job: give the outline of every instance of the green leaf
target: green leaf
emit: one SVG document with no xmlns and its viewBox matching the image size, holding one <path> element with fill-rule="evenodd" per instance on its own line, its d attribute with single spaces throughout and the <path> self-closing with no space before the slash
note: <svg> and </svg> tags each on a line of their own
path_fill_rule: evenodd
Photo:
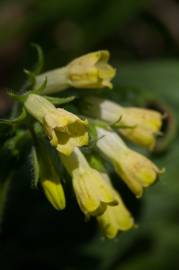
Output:
<svg viewBox="0 0 179 270">
<path fill-rule="evenodd" d="M 29 85 L 29 84 L 33 86 L 34 86 L 36 81 L 36 77 L 35 73 L 27 69 L 24 69 L 24 72 L 27 76 L 28 80 L 27 85 Z"/>
<path fill-rule="evenodd" d="M 36 88 L 28 92 L 28 94 L 32 94 L 30 93 L 35 94 L 42 94 L 45 88 L 46 88 L 47 82 L 47 77 L 45 77 L 45 79 L 41 85 L 40 84 L 39 88 Z"/>
<path fill-rule="evenodd" d="M 30 71 L 32 70 L 24 69 L 24 73 L 26 74 L 28 78 L 27 85 L 33 87 L 35 84 L 36 80 L 36 76 L 41 72 L 44 65 L 44 56 L 42 48 L 38 45 L 34 43 L 32 43 L 31 46 L 35 48 L 37 52 L 37 62 L 35 66 L 34 70 Z"/>
<path fill-rule="evenodd" d="M 140 89 L 141 95 L 142 95 L 149 99 L 156 98 L 165 101 L 170 104 L 174 106 L 175 109 L 179 110 L 178 104 L 179 96 L 179 65 L 178 61 L 166 61 L 162 61 L 137 63 L 137 62 L 122 64 L 120 66 L 120 71 L 117 75 L 115 84 L 114 91 L 118 91 L 118 87 L 127 87 L 130 92 L 132 92 L 133 88 Z"/>
<path fill-rule="evenodd" d="M 32 181 L 32 187 L 33 187 L 37 188 L 40 176 L 40 169 L 38 160 L 36 151 L 35 147 L 32 147 L 31 156 L 32 173 L 33 176 Z"/>
<path fill-rule="evenodd" d="M 37 56 L 38 56 L 36 65 L 33 71 L 33 74 L 36 75 L 40 74 L 40 72 L 41 72 L 44 65 L 44 54 L 42 49 L 41 46 L 37 45 L 39 44 L 32 43 L 31 46 L 35 48 L 37 52 Z"/>
<path fill-rule="evenodd" d="M 2 182 L 0 182 L 0 225 L 2 222 L 4 213 L 7 200 L 8 194 L 9 189 L 10 185 L 13 175 L 13 173 L 12 173 Z"/>
<path fill-rule="evenodd" d="M 60 105 L 68 103 L 73 101 L 73 100 L 77 97 L 73 96 L 62 98 L 54 97 L 44 96 L 45 98 L 49 100 L 49 101 L 55 105 Z"/>
<path fill-rule="evenodd" d="M 23 123 L 26 118 L 27 115 L 25 110 L 24 107 L 21 113 L 17 118 L 11 119 L 0 119 L 0 125 L 18 125 Z"/>
<path fill-rule="evenodd" d="M 19 95 L 15 94 L 12 90 L 10 91 L 8 91 L 8 95 L 13 99 L 22 103 L 24 103 L 25 99 L 26 99 L 26 95 L 22 94 L 24 95 Z"/>
</svg>

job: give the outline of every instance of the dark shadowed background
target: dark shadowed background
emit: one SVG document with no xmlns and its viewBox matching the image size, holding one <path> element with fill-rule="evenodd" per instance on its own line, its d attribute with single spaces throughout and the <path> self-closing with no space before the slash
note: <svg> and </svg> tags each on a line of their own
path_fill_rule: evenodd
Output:
<svg viewBox="0 0 179 270">
<path fill-rule="evenodd" d="M 13 104 L 7 95 L 6 89 L 18 90 L 25 80 L 23 68 L 32 68 L 36 60 L 36 52 L 29 44 L 34 41 L 43 48 L 45 56 L 45 70 L 64 65 L 73 58 L 87 52 L 102 49 L 108 49 L 111 53 L 111 61 L 118 71 L 114 84 L 113 96 L 120 102 L 139 105 L 153 101 L 172 114 L 168 128 L 172 133 L 174 117 L 177 125 L 179 118 L 179 1 L 171 0 L 46 0 L 0 0 L 0 118 L 7 117 Z M 122 185 L 120 187 L 124 200 L 136 219 L 139 228 L 120 234 L 115 240 L 107 240 L 102 237 L 93 221 L 86 222 L 70 192 L 66 192 L 67 198 L 67 207 L 65 211 L 59 213 L 52 208 L 39 190 L 31 189 L 31 176 L 28 161 L 28 150 L 24 149 L 24 155 L 17 161 L 6 159 L 1 156 L 0 167 L 0 178 L 11 166 L 17 169 L 10 189 L 2 222 L 0 238 L 0 269 L 32 269 L 53 269 L 76 270 L 80 269 L 99 270 L 144 270 L 155 269 L 160 270 L 179 269 L 179 142 L 177 136 L 171 141 L 169 137 L 162 153 L 149 156 L 159 165 L 166 168 L 166 172 L 156 184 L 147 191 L 141 200 L 136 200 L 132 194 Z M 115 182 L 116 175 L 111 175 Z"/>
</svg>

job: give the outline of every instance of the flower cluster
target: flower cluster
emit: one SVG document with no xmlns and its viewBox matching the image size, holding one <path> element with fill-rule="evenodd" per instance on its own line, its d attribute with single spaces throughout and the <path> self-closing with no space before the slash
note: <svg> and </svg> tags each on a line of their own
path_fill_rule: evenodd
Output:
<svg viewBox="0 0 179 270">
<path fill-rule="evenodd" d="M 34 118 L 34 125 L 40 124 L 41 133 L 48 138 L 52 148 L 58 159 L 59 164 L 65 168 L 72 180 L 72 185 L 76 199 L 81 210 L 87 218 L 96 218 L 97 222 L 107 238 L 114 238 L 119 231 L 125 231 L 130 229 L 135 226 L 134 220 L 131 214 L 125 205 L 118 191 L 114 189 L 112 182 L 103 164 L 104 159 L 112 163 L 114 169 L 119 177 L 119 181 L 122 180 L 134 194 L 138 199 L 142 196 L 145 188 L 154 183 L 161 171 L 154 163 L 144 156 L 129 148 L 120 136 L 150 150 L 155 148 L 157 136 L 160 132 L 162 124 L 162 116 L 159 112 L 143 108 L 129 107 L 124 107 L 111 101 L 101 99 L 94 97 L 83 97 L 78 108 L 79 116 L 62 108 L 56 108 L 47 96 L 42 96 L 45 94 L 56 93 L 71 86 L 77 88 L 100 88 L 107 87 L 112 88 L 111 81 L 115 74 L 115 70 L 112 66 L 108 64 L 109 55 L 109 51 L 98 51 L 80 57 L 74 60 L 64 67 L 38 75 L 36 79 L 36 88 L 47 78 L 47 83 L 42 95 L 35 93 L 29 93 L 24 103 L 24 107 L 27 113 Z M 49 201 L 55 209 L 60 210 L 64 209 L 66 204 L 64 190 L 60 179 L 58 170 L 51 157 L 51 153 L 39 139 L 35 141 L 35 148 L 34 161 L 38 170 L 38 175 L 39 183 Z M 94 135 L 95 144 L 93 148 L 88 147 L 90 139 Z M 87 155 L 85 155 L 84 146 L 89 150 Z M 34 131 L 33 136 L 39 137 L 38 132 Z M 91 126 L 94 133 L 90 133 Z"/>
</svg>

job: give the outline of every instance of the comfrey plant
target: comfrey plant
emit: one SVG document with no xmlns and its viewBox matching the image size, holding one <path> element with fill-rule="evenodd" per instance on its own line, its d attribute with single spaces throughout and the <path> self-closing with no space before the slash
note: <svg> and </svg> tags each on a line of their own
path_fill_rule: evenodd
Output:
<svg viewBox="0 0 179 270">
<path fill-rule="evenodd" d="M 41 188 L 49 202 L 56 210 L 65 211 L 66 203 L 65 193 L 68 192 L 61 180 L 64 170 L 69 174 L 76 199 L 79 207 L 87 219 L 94 217 L 107 238 L 113 238 L 121 231 L 126 231 L 136 226 L 134 219 L 125 205 L 120 194 L 113 186 L 108 170 L 105 166 L 106 162 L 111 163 L 116 173 L 116 177 L 123 181 L 136 197 L 140 198 L 147 187 L 154 183 L 162 171 L 148 158 L 130 148 L 123 139 L 130 141 L 149 150 L 156 149 L 157 137 L 161 132 L 163 116 L 160 112 L 144 108 L 130 107 L 125 107 L 112 101 L 92 96 L 87 96 L 87 89 L 93 89 L 93 93 L 97 93 L 99 88 L 112 88 L 112 81 L 117 71 L 108 63 L 109 57 L 109 52 L 104 50 L 90 53 L 77 58 L 65 66 L 39 75 L 41 69 L 37 68 L 34 72 L 27 71 L 29 79 L 26 85 L 19 95 L 11 93 L 11 97 L 16 100 L 13 110 L 15 117 L 8 120 L 3 119 L 0 123 L 2 130 L 8 128 L 8 132 L 3 141 L 2 152 L 8 149 L 12 156 L 24 155 L 25 146 L 28 145 L 31 156 L 31 161 L 33 168 L 33 185 Z M 77 88 L 78 102 L 71 96 L 60 97 L 61 91 L 70 87 Z M 39 60 L 39 67 L 42 60 L 42 52 L 38 46 Z M 3 183 L 13 175 L 7 173 L 3 178 Z M 68 102 L 68 109 L 64 108 Z"/>
</svg>

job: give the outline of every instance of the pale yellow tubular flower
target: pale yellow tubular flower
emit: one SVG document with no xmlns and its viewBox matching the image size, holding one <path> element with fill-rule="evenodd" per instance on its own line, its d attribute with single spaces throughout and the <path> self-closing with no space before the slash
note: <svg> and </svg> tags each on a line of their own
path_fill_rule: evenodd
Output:
<svg viewBox="0 0 179 270">
<path fill-rule="evenodd" d="M 53 70 L 37 76 L 36 81 L 36 87 L 40 86 L 44 81 L 47 77 L 47 86 L 43 93 L 54 93 L 65 89 L 71 86 L 77 88 L 100 88 L 107 87 L 112 88 L 112 85 L 111 81 L 116 74 L 116 70 L 112 66 L 108 64 L 108 61 L 110 56 L 109 51 L 105 50 L 93 52 L 84 55 L 75 59 L 68 64 L 64 67 Z"/>
<path fill-rule="evenodd" d="M 71 175 L 72 179 L 73 188 L 80 208 L 83 213 L 87 216 L 95 216 L 103 213 L 108 205 L 113 205 L 117 203 L 112 190 L 110 186 L 106 183 L 104 181 L 100 173 L 96 170 L 91 168 L 88 163 L 86 159 L 82 153 L 78 148 L 75 148 L 73 152 L 70 156 L 61 155 L 61 159 L 69 174 Z"/>
<path fill-rule="evenodd" d="M 74 60 L 68 65 L 70 85 L 79 88 L 100 88 L 107 87 L 112 88 L 112 84 L 111 81 L 113 77 L 114 77 L 116 72 L 114 68 L 108 64 L 108 61 L 110 56 L 109 51 L 105 50 L 94 52 L 82 56 Z"/>
<path fill-rule="evenodd" d="M 134 227 L 135 226 L 133 217 L 132 216 L 126 207 L 121 197 L 117 191 L 113 188 L 109 177 L 105 172 L 101 173 L 105 181 L 110 185 L 113 190 L 114 195 L 118 203 L 117 205 L 113 206 L 107 206 L 106 210 L 105 211 L 102 215 L 97 216 L 97 219 L 99 226 L 104 234 L 107 238 L 112 239 L 121 231 L 126 231 Z"/>
<path fill-rule="evenodd" d="M 118 201 L 118 205 L 114 206 L 107 206 L 107 208 L 103 214 L 98 216 L 97 215 L 97 220 L 102 231 L 106 237 L 111 239 L 115 237 L 120 231 L 126 231 L 134 227 L 134 220 L 130 213 L 124 204 L 119 194 L 115 191 L 116 200 Z"/>
<path fill-rule="evenodd" d="M 63 109 L 58 108 L 57 110 L 56 108 L 56 113 L 49 113 L 45 115 L 44 120 L 44 125 L 49 138 L 52 145 L 56 146 L 57 151 L 58 151 L 66 155 L 70 155 L 75 147 L 79 147 L 88 144 L 88 137 L 87 128 L 88 124 L 87 120 L 82 120 L 75 115 Z"/>
<path fill-rule="evenodd" d="M 75 115 L 61 108 L 57 108 L 45 98 L 37 95 L 31 94 L 27 99 L 25 103 L 25 107 L 30 114 L 34 117 L 41 123 L 45 130 L 49 138 L 52 145 L 56 147 L 57 151 L 66 155 L 70 155 L 75 147 L 79 147 L 88 144 L 88 135 L 87 128 L 88 124 L 87 120 L 82 120 Z"/>
<path fill-rule="evenodd" d="M 96 128 L 97 132 L 97 135 L 99 139 L 96 144 L 101 151 L 108 159 L 112 161 L 116 171 L 130 189 L 138 198 L 142 196 L 143 192 L 143 188 L 148 187 L 156 181 L 157 177 L 161 172 L 155 164 L 148 159 L 142 155 L 128 148 L 126 144 L 122 140 L 115 132 L 109 131 L 102 128 Z"/>
<path fill-rule="evenodd" d="M 159 133 L 161 129 L 162 123 L 162 118 L 163 118 L 162 114 L 156 111 L 148 109 L 133 107 L 123 107 L 118 104 L 111 101 L 97 98 L 93 97 L 88 97 L 85 102 L 83 111 L 84 110 L 88 115 L 99 118 L 109 123 L 114 125 L 118 130 L 120 134 L 121 134 L 133 142 L 137 144 L 147 148 L 151 150 L 155 147 L 156 143 L 156 138 Z"/>
<path fill-rule="evenodd" d="M 65 197 L 63 188 L 61 183 L 59 180 L 49 179 L 45 179 L 41 180 L 41 185 L 43 189 L 44 193 L 49 201 L 56 210 L 60 210 L 64 209 L 66 204 L 65 201 Z"/>
</svg>

